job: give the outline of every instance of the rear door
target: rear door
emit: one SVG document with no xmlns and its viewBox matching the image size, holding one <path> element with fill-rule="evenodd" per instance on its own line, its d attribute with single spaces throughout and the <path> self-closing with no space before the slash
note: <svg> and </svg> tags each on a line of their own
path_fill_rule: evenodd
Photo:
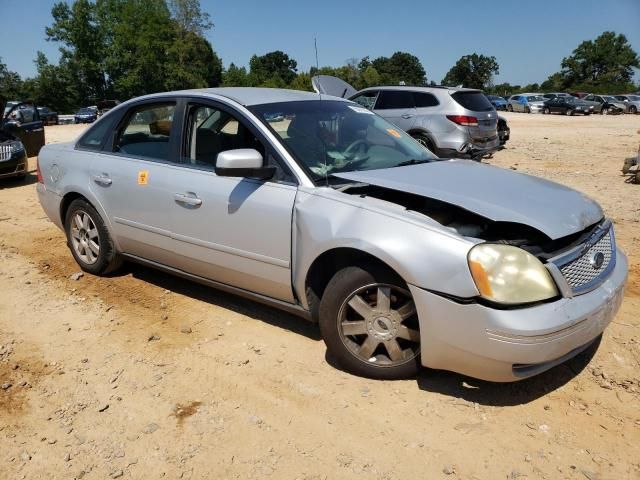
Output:
<svg viewBox="0 0 640 480">
<path fill-rule="evenodd" d="M 107 144 L 100 153 L 92 156 L 90 176 L 90 188 L 108 216 L 118 242 L 123 252 L 171 266 L 175 256 L 172 251 L 169 213 L 173 200 L 168 184 L 171 165 L 178 163 L 177 124 L 174 120 L 176 109 L 176 100 L 156 100 L 136 104 L 125 113 Z"/>
<path fill-rule="evenodd" d="M 380 90 L 374 109 L 376 113 L 405 131 L 409 131 L 415 122 L 416 113 L 417 114 L 413 92 L 408 90 Z"/>
<path fill-rule="evenodd" d="M 464 115 L 472 116 L 477 118 L 477 126 L 468 126 L 471 138 L 474 144 L 480 144 L 480 146 L 493 141 L 497 136 L 497 113 L 491 104 L 481 91 L 457 91 L 451 95 L 454 101 L 465 109 Z"/>
</svg>

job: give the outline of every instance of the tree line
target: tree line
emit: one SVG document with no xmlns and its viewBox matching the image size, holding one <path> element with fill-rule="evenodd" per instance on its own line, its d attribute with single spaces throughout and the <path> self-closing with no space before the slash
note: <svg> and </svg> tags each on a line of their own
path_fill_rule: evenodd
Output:
<svg viewBox="0 0 640 480">
<path fill-rule="evenodd" d="M 226 86 L 256 86 L 311 90 L 311 77 L 317 74 L 338 76 L 358 89 L 379 85 L 433 85 L 419 59 L 410 53 L 398 51 L 389 57 L 348 59 L 342 67 L 313 67 L 307 71 L 299 71 L 297 62 L 284 52 L 276 51 L 250 57 L 248 68 L 231 63 L 224 70 L 221 60 L 204 34 L 214 26 L 209 15 L 202 11 L 198 0 L 76 0 L 71 4 L 61 1 L 52 7 L 52 24 L 45 30 L 46 40 L 59 44 L 61 56 L 58 64 L 51 64 L 42 52 L 37 52 L 35 62 L 37 73 L 35 77 L 23 79 L 15 72 L 10 71 L 0 57 L 0 95 L 7 99 L 28 99 L 62 112 L 69 112 L 80 106 L 92 105 L 103 99 L 126 99 L 145 94 L 170 90 Z M 587 91 L 597 93 L 617 93 L 639 89 L 640 85 L 633 85 L 633 68 L 640 68 L 640 59 L 623 34 L 605 32 L 594 40 L 584 41 L 567 57 L 562 60 L 560 72 L 552 74 L 543 84 L 513 85 L 506 83 L 494 84 L 495 75 L 499 74 L 499 65 L 495 57 L 474 53 L 461 57 L 446 74 L 439 84 L 483 89 L 487 92 L 505 96 L 525 91 Z"/>
</svg>

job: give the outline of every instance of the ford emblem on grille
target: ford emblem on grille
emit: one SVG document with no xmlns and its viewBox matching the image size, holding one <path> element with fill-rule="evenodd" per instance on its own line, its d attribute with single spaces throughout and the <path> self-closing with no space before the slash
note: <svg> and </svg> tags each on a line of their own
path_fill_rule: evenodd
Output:
<svg viewBox="0 0 640 480">
<path fill-rule="evenodd" d="M 590 262 L 594 269 L 598 270 L 602 267 L 605 261 L 605 255 L 601 252 L 596 252 L 590 257 Z"/>
</svg>

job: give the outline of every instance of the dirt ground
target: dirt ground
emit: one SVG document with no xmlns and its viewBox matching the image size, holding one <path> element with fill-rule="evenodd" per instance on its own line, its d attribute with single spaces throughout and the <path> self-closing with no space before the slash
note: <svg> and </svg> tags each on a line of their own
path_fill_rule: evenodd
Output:
<svg viewBox="0 0 640 480">
<path fill-rule="evenodd" d="M 79 271 L 65 245 L 63 234 L 49 222 L 37 202 L 34 172 L 26 182 L 0 181 L 0 479 L 210 478 L 361 479 L 453 478 L 472 479 L 640 479 L 640 185 L 627 184 L 619 173 L 624 159 L 636 154 L 640 140 L 640 115 L 575 117 L 508 114 L 513 140 L 488 163 L 549 178 L 580 190 L 597 199 L 616 224 L 618 242 L 629 255 L 631 270 L 625 301 L 598 348 L 533 379 L 513 384 L 490 384 L 450 373 L 424 370 L 417 379 L 393 382 L 373 381 L 344 374 L 327 355 L 316 326 L 272 309 L 139 266 L 127 266 L 112 278 L 71 277 Z M 46 127 L 48 142 L 72 140 L 84 126 Z"/>
</svg>

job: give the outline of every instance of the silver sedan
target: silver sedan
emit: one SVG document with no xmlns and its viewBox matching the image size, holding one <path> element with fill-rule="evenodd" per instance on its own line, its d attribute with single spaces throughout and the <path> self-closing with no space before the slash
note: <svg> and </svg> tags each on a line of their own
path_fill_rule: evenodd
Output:
<svg viewBox="0 0 640 480">
<path fill-rule="evenodd" d="M 580 193 L 548 181 L 471 161 L 459 160 L 441 161 L 403 131 L 358 104 L 324 95 L 281 90 L 231 88 L 162 93 L 135 99 L 118 106 L 95 123 L 76 142 L 45 146 L 39 156 L 37 192 L 46 214 L 65 232 L 72 255 L 83 270 L 101 276 L 116 269 L 124 259 L 148 265 L 286 310 L 318 324 L 329 351 L 348 371 L 375 378 L 396 378 L 414 375 L 420 366 L 450 370 L 493 381 L 512 381 L 532 376 L 571 358 L 597 340 L 619 309 L 628 269 L 626 257 L 616 245 L 613 226 L 596 203 Z"/>
</svg>

